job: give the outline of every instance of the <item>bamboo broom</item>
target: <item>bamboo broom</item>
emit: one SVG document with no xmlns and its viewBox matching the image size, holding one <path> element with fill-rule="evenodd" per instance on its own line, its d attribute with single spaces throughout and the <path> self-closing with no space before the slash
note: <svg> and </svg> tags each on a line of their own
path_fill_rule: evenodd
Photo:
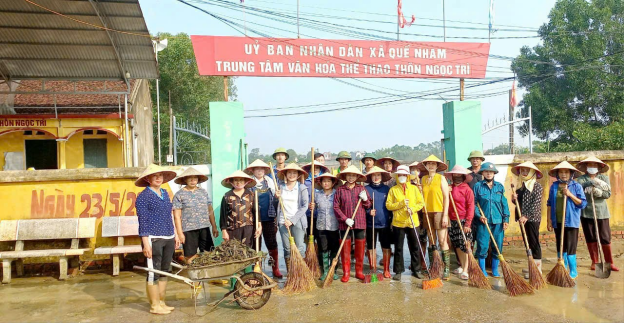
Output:
<svg viewBox="0 0 624 323">
<path fill-rule="evenodd" d="M 437 246 L 436 242 L 433 237 L 433 231 L 432 231 L 426 206 L 426 201 L 423 207 L 425 214 L 425 216 L 428 229 L 428 235 L 430 240 L 430 244 L 433 251 L 432 262 L 430 265 L 428 270 L 430 274 L 430 277 L 442 277 L 442 272 L 444 268 L 444 265 L 438 250 L 437 251 Z M 419 185 L 419 188 L 424 199 L 424 195 L 421 187 Z M 417 181 L 419 184 L 419 180 L 417 177 Z M 424 256 L 423 257 L 423 261 L 425 261 Z"/>
<path fill-rule="evenodd" d="M 314 213 L 312 210 L 310 220 L 310 231 L 309 238 L 305 255 L 305 262 L 308 267 L 312 273 L 315 279 L 319 279 L 321 274 L 317 255 L 317 251 L 314 242 L 314 237 L 313 233 L 314 225 Z M 314 174 L 314 163 L 315 165 L 314 155 L 315 151 L 312 146 L 311 159 L 312 157 L 311 166 L 312 177 L 311 196 L 311 202 L 313 206 L 315 202 L 315 192 L 314 187 L 315 183 Z"/>
<path fill-rule="evenodd" d="M 287 227 L 289 236 L 290 246 L 289 272 L 288 273 L 286 282 L 282 291 L 286 294 L 293 294 L 310 291 L 316 287 L 316 284 L 313 276 L 306 264 L 297 247 L 289 227 Z M 272 177 L 276 187 L 276 191 L 278 188 L 272 164 L 271 162 L 270 165 Z M 283 202 L 280 195 L 279 200 L 284 217 L 285 213 Z"/>
<path fill-rule="evenodd" d="M 257 188 L 254 192 L 255 215 L 255 223 L 256 233 L 258 229 L 259 214 L 258 205 L 258 193 Z M 258 254 L 260 250 L 260 236 L 258 235 L 255 239 L 256 254 Z M 260 260 L 258 261 L 257 261 L 254 267 L 254 272 L 260 273 L 262 272 L 260 264 Z"/>
<path fill-rule="evenodd" d="M 558 255 L 558 260 L 556 266 L 549 273 L 546 278 L 548 283 L 556 286 L 568 288 L 574 287 L 575 283 L 565 266 L 563 258 L 564 233 L 566 216 L 567 200 L 567 195 L 565 195 L 563 203 L 563 211 L 561 227 L 561 232 L 560 251 Z"/>
<path fill-rule="evenodd" d="M 489 227 L 488 223 L 484 224 L 488 231 L 497 252 L 503 274 L 504 279 L 507 289 L 509 292 L 510 296 L 515 296 L 523 294 L 533 294 L 535 290 L 532 286 L 527 283 L 524 279 L 517 274 L 505 260 L 501 252 Z M 481 216 L 485 218 L 485 216 L 479 204 L 480 203 L 476 203 L 479 209 Z"/>
<path fill-rule="evenodd" d="M 529 284 L 537 290 L 547 287 L 546 283 L 532 255 L 532 252 L 528 244 L 528 241 L 524 224 L 518 220 L 524 239 L 524 243 L 526 248 L 528 264 L 529 276 Z M 519 201 L 516 198 L 516 209 L 520 219 L 522 216 L 522 214 Z M 511 184 L 512 194 L 515 188 L 514 184 Z"/>
<path fill-rule="evenodd" d="M 468 282 L 469 286 L 476 287 L 482 289 L 486 289 L 491 290 L 491 286 L 487 278 L 479 266 L 477 261 L 474 257 L 470 243 L 468 243 L 466 236 L 463 230 L 459 216 L 453 196 L 449 194 L 451 203 L 455 212 L 456 216 L 456 220 L 462 234 L 468 257 L 468 270 L 469 278 Z"/>
<path fill-rule="evenodd" d="M 347 240 L 346 238 L 348 235 L 352 227 L 348 227 L 345 233 L 344 238 L 341 243 L 336 256 L 333 260 L 331 266 L 325 279 L 322 284 L 322 288 L 325 288 L 330 286 L 334 279 L 333 278 L 336 266 L 337 266 L 338 260 L 339 258 L 344 245 Z M 358 199 L 358 202 L 351 218 L 353 220 L 355 217 L 360 205 L 362 199 Z"/>
</svg>

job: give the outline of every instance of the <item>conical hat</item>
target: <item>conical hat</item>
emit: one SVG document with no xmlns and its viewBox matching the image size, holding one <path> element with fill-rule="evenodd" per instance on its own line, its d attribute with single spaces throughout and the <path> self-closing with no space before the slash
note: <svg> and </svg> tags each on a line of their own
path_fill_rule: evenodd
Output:
<svg viewBox="0 0 624 323">
<path fill-rule="evenodd" d="M 581 175 L 581 172 L 573 166 L 568 162 L 567 161 L 563 161 L 556 166 L 547 173 L 552 177 L 557 177 L 557 171 L 560 169 L 569 169 L 572 173 L 573 177 L 577 177 Z"/>
<path fill-rule="evenodd" d="M 222 186 L 229 188 L 233 188 L 233 186 L 231 182 L 234 178 L 241 178 L 246 180 L 245 188 L 250 188 L 255 186 L 256 185 L 256 181 L 251 177 L 243 171 L 238 170 L 233 173 L 221 181 Z"/>
<path fill-rule="evenodd" d="M 600 165 L 599 169 L 599 173 L 604 173 L 608 171 L 609 170 L 609 166 L 605 163 L 599 159 L 593 156 L 592 156 L 578 163 L 577 166 L 578 170 L 584 173 L 587 173 L 587 163 L 594 162 L 599 164 Z"/>
<path fill-rule="evenodd" d="M 250 176 L 253 175 L 253 169 L 256 168 L 265 168 L 265 175 L 270 175 L 271 169 L 271 167 L 263 161 L 259 159 L 257 159 L 249 165 L 244 171 L 246 173 L 250 175 Z"/>
<path fill-rule="evenodd" d="M 511 171 L 514 175 L 519 176 L 520 170 L 520 168 L 527 168 L 535 170 L 536 176 L 537 179 L 541 179 L 543 176 L 542 172 L 532 163 L 532 162 L 529 161 L 522 163 L 513 167 Z"/>
<path fill-rule="evenodd" d="M 290 163 L 283 169 L 279 171 L 278 171 L 277 175 L 280 180 L 285 181 L 285 176 L 287 171 L 290 170 L 295 170 L 299 172 L 299 178 L 300 182 L 301 182 L 305 181 L 303 180 L 308 177 L 308 173 L 305 171 L 295 163 Z"/>
<path fill-rule="evenodd" d="M 421 163 L 418 161 L 416 161 L 414 162 L 408 166 L 410 169 L 410 170 L 415 167 L 419 167 L 417 166 Z"/>
<path fill-rule="evenodd" d="M 444 163 L 438 158 L 434 155 L 431 155 L 417 165 L 418 170 L 422 172 L 428 172 L 428 171 L 424 165 L 428 162 L 434 162 L 438 163 L 438 168 L 437 166 L 436 172 L 440 172 L 444 171 L 448 169 L 448 166 Z"/>
<path fill-rule="evenodd" d="M 366 181 L 367 178 L 360 171 L 356 166 L 352 165 L 340 172 L 337 176 L 338 179 L 346 181 L 346 175 L 349 174 L 356 174 L 358 177 L 355 182 L 362 182 Z"/>
<path fill-rule="evenodd" d="M 379 159 L 378 158 L 375 162 L 375 165 L 383 169 L 384 169 L 383 165 L 386 160 L 388 160 L 392 161 L 393 165 L 393 170 L 397 170 L 396 169 L 400 164 L 400 162 L 395 159 L 387 156 Z"/>
<path fill-rule="evenodd" d="M 322 174 L 315 178 L 315 188 L 318 189 L 322 189 L 321 182 L 323 178 L 329 178 L 331 179 L 333 183 L 332 188 L 336 188 L 342 185 L 342 181 L 341 181 L 335 176 L 329 172 L 327 172 Z"/>
<path fill-rule="evenodd" d="M 176 172 L 160 166 L 154 164 L 150 164 L 135 182 L 135 186 L 140 187 L 146 187 L 150 185 L 146 178 L 149 176 L 158 173 L 163 173 L 163 184 L 172 180 L 177 176 Z"/>
<path fill-rule="evenodd" d="M 446 172 L 444 175 L 448 178 L 446 179 L 452 180 L 452 175 L 455 174 L 463 175 L 466 177 L 465 178 L 464 182 L 467 183 L 471 182 L 473 178 L 470 171 L 464 167 L 460 165 L 456 165 L 451 169 L 453 170 Z"/>
<path fill-rule="evenodd" d="M 194 168 L 193 167 L 189 167 L 177 178 L 173 181 L 177 184 L 182 185 L 186 185 L 186 177 L 194 176 L 198 177 L 198 184 L 204 182 L 208 180 L 208 176 L 205 175 L 200 172 Z"/>
<path fill-rule="evenodd" d="M 382 177 L 381 183 L 391 180 L 392 177 L 390 173 L 377 166 L 375 166 L 365 175 L 367 180 L 365 181 L 368 183 L 372 183 L 372 174 L 380 173 Z"/>
<path fill-rule="evenodd" d="M 326 173 L 330 171 L 328 167 L 324 166 L 323 163 L 317 162 L 315 162 L 314 164 L 315 168 L 317 167 L 322 169 L 321 173 Z M 312 163 L 309 163 L 303 166 L 302 165 L 302 169 L 309 174 L 311 171 Z"/>
</svg>

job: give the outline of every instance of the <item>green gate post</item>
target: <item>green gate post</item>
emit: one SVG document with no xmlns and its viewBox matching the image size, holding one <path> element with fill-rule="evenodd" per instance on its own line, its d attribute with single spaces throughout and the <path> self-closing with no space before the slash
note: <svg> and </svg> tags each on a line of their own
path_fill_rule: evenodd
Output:
<svg viewBox="0 0 624 323">
<path fill-rule="evenodd" d="M 443 124 L 444 130 L 442 131 L 444 140 L 444 147 L 446 155 L 445 159 L 450 169 L 457 164 L 467 167 L 471 164 L 466 160 L 472 150 L 482 150 L 482 130 L 481 101 L 453 101 L 443 104 Z"/>
<path fill-rule="evenodd" d="M 239 102 L 209 102 L 210 124 L 210 130 L 212 166 L 212 178 L 213 206 L 215 214 L 215 219 L 218 225 L 220 219 L 221 201 L 228 189 L 221 185 L 221 181 L 230 174 L 239 169 L 242 160 L 246 160 L 241 143 L 245 138 L 243 115 L 243 105 Z M 215 245 L 219 245 L 222 240 L 221 234 L 215 241 Z"/>
</svg>

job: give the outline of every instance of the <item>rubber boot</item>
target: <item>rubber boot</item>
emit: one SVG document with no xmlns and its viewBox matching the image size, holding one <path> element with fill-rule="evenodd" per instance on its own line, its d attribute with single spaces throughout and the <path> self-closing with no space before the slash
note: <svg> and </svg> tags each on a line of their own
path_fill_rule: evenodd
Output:
<svg viewBox="0 0 624 323">
<path fill-rule="evenodd" d="M 148 299 L 150 303 L 150 313 L 155 314 L 162 315 L 171 313 L 171 311 L 164 309 L 160 304 L 160 292 L 158 284 L 147 284 L 147 287 L 146 287 Z"/>
<path fill-rule="evenodd" d="M 595 270 L 595 265 L 598 261 L 599 260 L 598 251 L 598 246 L 597 242 L 588 242 L 587 245 L 589 253 L 592 263 L 590 267 L 590 270 Z"/>
<path fill-rule="evenodd" d="M 346 283 L 348 282 L 350 277 L 351 261 L 351 239 L 350 239 L 344 243 L 343 248 L 341 252 L 341 261 L 343 272 L 343 277 L 341 278 L 341 282 Z M 340 245 L 342 242 L 342 240 L 340 240 Z"/>
<path fill-rule="evenodd" d="M 501 277 L 499 271 L 498 272 L 500 261 L 497 257 L 493 257 L 492 260 L 492 276 L 497 278 Z"/>
<path fill-rule="evenodd" d="M 606 244 L 601 246 L 604 254 L 605 262 L 607 262 L 611 264 L 611 271 L 615 271 L 616 272 L 620 270 L 614 265 L 613 260 L 611 248 L 610 244 Z"/>
<path fill-rule="evenodd" d="M 173 307 L 167 306 L 165 302 L 166 294 L 167 281 L 166 280 L 162 281 L 159 280 L 158 285 L 159 289 L 160 305 L 163 309 L 170 311 L 174 311 L 176 309 Z"/>
<path fill-rule="evenodd" d="M 363 272 L 364 256 L 366 248 L 366 240 L 364 239 L 355 239 L 355 261 L 356 259 L 355 268 L 355 277 L 360 280 L 364 280 L 365 276 Z"/>
<path fill-rule="evenodd" d="M 272 269 L 273 277 L 276 278 L 283 278 L 283 276 L 279 270 L 279 260 L 278 262 L 279 256 L 277 248 L 272 250 L 269 250 L 270 257 L 273 259 L 272 264 Z"/>
<path fill-rule="evenodd" d="M 563 257 L 564 263 L 565 268 L 569 271 L 569 270 L 568 254 L 567 253 L 563 253 Z"/>
<path fill-rule="evenodd" d="M 443 250 L 442 253 L 442 255 L 445 266 L 442 279 L 445 280 L 449 280 L 450 278 L 450 251 L 448 250 Z"/>
<path fill-rule="evenodd" d="M 323 273 L 320 278 L 321 281 L 324 281 L 328 273 L 330 265 L 330 253 L 328 252 L 323 252 L 322 255 L 322 265 Z"/>
<path fill-rule="evenodd" d="M 383 253 L 383 259 L 382 257 L 383 265 L 383 277 L 386 278 L 391 278 L 390 267 L 390 257 L 391 249 L 382 249 Z"/>
<path fill-rule="evenodd" d="M 480 267 L 485 277 L 489 277 L 488 276 L 486 269 L 485 258 L 478 258 L 479 267 Z"/>
<path fill-rule="evenodd" d="M 577 266 L 577 256 L 575 255 L 567 255 L 567 257 L 569 268 L 569 272 L 570 276 L 572 279 L 576 279 L 578 277 Z"/>
<path fill-rule="evenodd" d="M 542 273 L 542 259 L 534 259 L 535 262 L 537 266 L 540 273 L 541 275 Z"/>
</svg>

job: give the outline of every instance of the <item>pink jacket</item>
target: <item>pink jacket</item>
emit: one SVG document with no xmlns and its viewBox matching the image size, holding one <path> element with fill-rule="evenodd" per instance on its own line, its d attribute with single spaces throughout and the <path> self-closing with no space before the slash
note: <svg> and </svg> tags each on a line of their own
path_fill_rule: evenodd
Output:
<svg viewBox="0 0 624 323">
<path fill-rule="evenodd" d="M 474 194 L 467 183 L 463 183 L 458 186 L 451 185 L 452 190 L 451 194 L 456 206 L 459 216 L 460 220 L 466 220 L 465 227 L 470 227 L 474 217 L 475 207 Z M 451 205 L 449 208 L 449 216 L 451 221 L 456 221 L 457 217 L 456 216 L 455 210 Z"/>
</svg>

